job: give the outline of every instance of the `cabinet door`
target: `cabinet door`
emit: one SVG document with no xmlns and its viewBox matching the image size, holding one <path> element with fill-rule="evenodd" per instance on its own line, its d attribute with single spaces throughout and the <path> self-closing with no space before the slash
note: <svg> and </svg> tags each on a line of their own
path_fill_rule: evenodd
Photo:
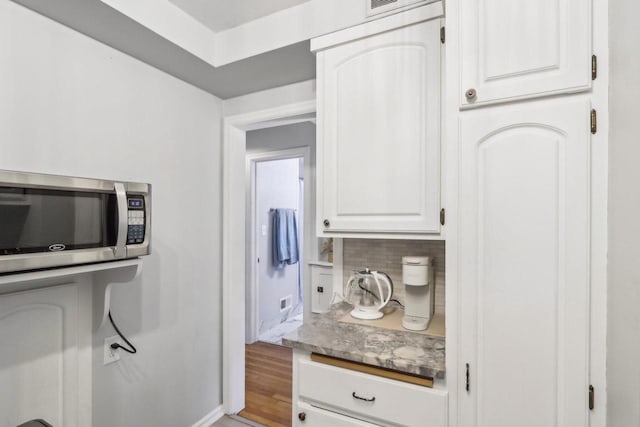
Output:
<svg viewBox="0 0 640 427">
<path fill-rule="evenodd" d="M 461 70 L 461 105 L 466 106 L 548 95 L 554 93 L 574 92 L 591 88 L 591 0 L 460 0 L 460 20 L 461 42 L 460 50 Z M 476 98 L 466 96 L 469 89 L 475 89 Z"/>
<path fill-rule="evenodd" d="M 312 292 L 312 313 L 323 313 L 327 311 L 332 299 L 333 278 L 332 269 L 331 267 L 317 266 L 311 266 Z"/>
<path fill-rule="evenodd" d="M 86 355 L 81 356 L 80 330 L 90 337 L 91 329 L 79 324 L 81 319 L 78 315 L 78 285 L 60 286 L 12 294 L 0 295 L 0 342 L 2 346 L 0 353 L 0 426 L 16 426 L 29 420 L 41 418 L 56 426 L 77 426 L 88 425 L 86 417 L 81 415 L 80 403 L 84 393 L 91 392 L 90 381 L 88 389 L 86 379 L 81 373 L 86 372 Z"/>
<path fill-rule="evenodd" d="M 587 426 L 588 353 L 589 343 L 589 170 L 590 160 L 589 101 L 561 99 L 469 113 L 461 118 L 460 211 L 461 360 L 462 378 L 467 363 L 469 371 L 469 388 L 460 383 L 460 420 L 463 427 L 513 427 Z"/>
<path fill-rule="evenodd" d="M 420 233 L 439 232 L 440 188 L 440 21 L 434 20 L 375 35 L 337 46 L 318 53 L 318 103 L 319 229 L 328 232 L 391 232 Z"/>
</svg>

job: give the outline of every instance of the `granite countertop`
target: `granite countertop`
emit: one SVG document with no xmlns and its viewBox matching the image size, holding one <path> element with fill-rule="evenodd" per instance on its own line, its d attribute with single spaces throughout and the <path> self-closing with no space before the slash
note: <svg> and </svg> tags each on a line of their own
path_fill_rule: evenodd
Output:
<svg viewBox="0 0 640 427">
<path fill-rule="evenodd" d="M 283 338 L 283 344 L 294 348 L 386 368 L 402 372 L 440 379 L 445 378 L 445 338 L 420 334 L 349 323 L 337 321 L 353 308 L 349 305 L 343 302 L 333 305 L 327 313 L 319 314 L 312 314 L 310 319 L 305 318 L 303 326 Z"/>
</svg>

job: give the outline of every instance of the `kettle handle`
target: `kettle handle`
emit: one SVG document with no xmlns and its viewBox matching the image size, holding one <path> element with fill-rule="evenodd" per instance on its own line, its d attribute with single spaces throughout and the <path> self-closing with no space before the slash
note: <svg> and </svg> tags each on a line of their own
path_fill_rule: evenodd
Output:
<svg viewBox="0 0 640 427">
<path fill-rule="evenodd" d="M 352 288 L 351 284 L 355 279 L 355 275 L 352 275 L 347 281 L 343 288 L 343 297 L 346 302 L 351 303 L 351 297 L 352 291 L 351 293 Z"/>
<path fill-rule="evenodd" d="M 391 281 L 386 274 L 375 271 L 372 273 L 378 288 L 379 293 L 381 301 L 378 309 L 382 309 L 384 307 L 390 302 L 393 292 L 393 286 Z M 383 293 L 381 284 L 380 283 L 380 279 L 386 283 L 389 289 L 388 295 L 387 295 L 386 299 L 382 300 Z"/>
</svg>

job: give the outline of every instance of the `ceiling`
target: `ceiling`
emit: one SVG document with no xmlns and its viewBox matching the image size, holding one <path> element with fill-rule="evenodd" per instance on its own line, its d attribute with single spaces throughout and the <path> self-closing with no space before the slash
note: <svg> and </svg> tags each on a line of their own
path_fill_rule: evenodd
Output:
<svg viewBox="0 0 640 427">
<path fill-rule="evenodd" d="M 18 3 L 84 34 L 223 99 L 229 98 L 315 78 L 315 56 L 310 52 L 308 40 L 258 55 L 220 67 L 214 67 L 133 20 L 98 0 L 59 0 L 53 1 L 31 0 L 12 0 Z M 284 4 L 286 0 L 225 0 L 225 4 L 248 3 L 271 3 Z M 179 0 L 197 3 L 206 0 Z M 218 5 L 223 1 L 215 0 L 207 0 Z M 295 0 L 298 4 L 303 0 Z"/>
<path fill-rule="evenodd" d="M 171 2 L 215 32 L 223 31 L 284 9 L 304 3 L 310 0 L 169 0 Z"/>
</svg>

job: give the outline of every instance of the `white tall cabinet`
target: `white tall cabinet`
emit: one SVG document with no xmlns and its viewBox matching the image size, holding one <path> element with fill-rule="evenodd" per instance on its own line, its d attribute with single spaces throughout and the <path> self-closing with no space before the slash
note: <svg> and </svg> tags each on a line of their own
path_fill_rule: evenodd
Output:
<svg viewBox="0 0 640 427">
<path fill-rule="evenodd" d="M 438 210 L 446 205 L 448 211 L 446 237 L 447 359 L 448 427 L 592 427 L 604 425 L 603 409 L 591 400 L 591 384 L 605 390 L 603 312 L 597 305 L 606 294 L 606 258 L 597 245 L 606 245 L 606 160 L 596 156 L 606 144 L 606 133 L 599 134 L 600 116 L 606 131 L 607 70 L 598 70 L 594 46 L 606 51 L 606 15 L 593 13 L 607 8 L 602 0 L 454 0 L 446 2 L 446 20 L 402 20 L 437 3 L 319 38 L 312 46 L 318 53 L 318 228 L 322 236 L 393 233 L 392 238 L 413 234 L 439 236 Z M 444 169 L 431 163 L 440 147 L 431 146 L 429 104 L 432 100 L 434 75 L 442 81 Z M 446 25 L 443 75 L 421 62 L 439 49 L 439 24 Z M 443 205 L 434 185 L 443 169 Z M 413 86 L 413 94 L 392 76 L 400 76 Z M 419 148 L 422 136 L 427 135 L 424 151 Z M 383 29 L 384 21 L 395 23 Z"/>
<path fill-rule="evenodd" d="M 441 20 L 433 18 L 434 7 L 373 22 L 312 40 L 312 49 L 317 50 L 318 142 L 318 201 L 317 228 L 322 236 L 338 236 L 342 233 L 392 233 L 423 234 L 440 232 L 440 59 L 442 46 L 440 39 Z"/>
<path fill-rule="evenodd" d="M 454 308 L 458 315 L 455 367 L 457 374 L 455 416 L 457 427 L 589 427 L 592 336 L 592 238 L 594 209 L 604 209 L 601 200 L 593 200 L 593 139 L 597 129 L 592 111 L 602 96 L 592 90 L 596 70 L 592 68 L 592 1 L 568 0 L 515 1 L 511 0 L 460 0 L 451 5 L 453 19 L 447 19 L 456 32 L 453 43 L 455 59 L 447 63 L 460 79 L 448 85 L 452 116 L 448 144 L 456 144 L 457 180 L 457 240 L 448 253 L 456 255 L 458 291 Z"/>
</svg>

